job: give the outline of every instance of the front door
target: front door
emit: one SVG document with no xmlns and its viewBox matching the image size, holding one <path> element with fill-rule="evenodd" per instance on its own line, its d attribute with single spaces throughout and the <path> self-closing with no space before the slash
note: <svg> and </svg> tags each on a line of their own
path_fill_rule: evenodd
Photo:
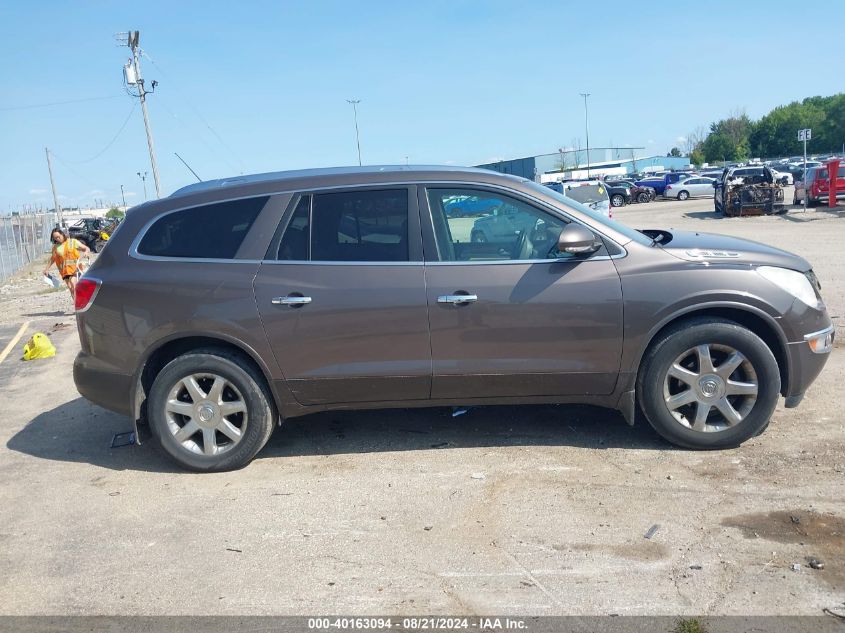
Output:
<svg viewBox="0 0 845 633">
<path fill-rule="evenodd" d="M 395 187 L 306 194 L 295 200 L 282 222 L 287 227 L 274 240 L 266 261 L 262 263 L 254 283 L 256 300 L 265 331 L 288 386 L 301 404 L 413 400 L 430 396 L 431 362 L 416 188 Z"/>
<path fill-rule="evenodd" d="M 539 208 L 517 197 L 483 189 L 430 187 L 420 199 L 430 209 L 433 245 L 426 244 L 426 275 L 433 369 L 432 398 L 462 399 L 517 396 L 550 396 L 612 393 L 620 366 L 623 322 L 621 284 L 616 269 L 605 248 L 588 257 L 555 258 L 558 234 L 568 220 Z M 491 211 L 472 217 L 449 217 L 446 212 L 452 199 L 492 198 L 499 202 Z"/>
</svg>

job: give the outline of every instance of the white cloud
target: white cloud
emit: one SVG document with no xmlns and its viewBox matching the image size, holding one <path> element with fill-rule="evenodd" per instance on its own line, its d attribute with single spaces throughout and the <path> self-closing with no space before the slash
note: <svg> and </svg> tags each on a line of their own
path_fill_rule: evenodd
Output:
<svg viewBox="0 0 845 633">
<path fill-rule="evenodd" d="M 29 194 L 32 195 L 39 195 L 47 193 L 47 189 L 42 189 L 34 188 L 29 190 Z"/>
<path fill-rule="evenodd" d="M 676 142 L 682 143 L 686 142 L 687 138 L 683 136 L 679 136 L 676 138 Z"/>
</svg>

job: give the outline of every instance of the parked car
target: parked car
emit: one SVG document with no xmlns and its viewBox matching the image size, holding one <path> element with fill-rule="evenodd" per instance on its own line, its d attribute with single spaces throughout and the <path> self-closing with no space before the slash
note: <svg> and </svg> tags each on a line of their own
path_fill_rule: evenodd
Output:
<svg viewBox="0 0 845 633">
<path fill-rule="evenodd" d="M 669 198 L 675 198 L 679 200 L 685 200 L 692 197 L 712 197 L 714 193 L 714 184 L 716 180 L 711 178 L 697 177 L 692 177 L 674 184 L 668 184 L 664 191 L 664 197 Z"/>
<path fill-rule="evenodd" d="M 458 196 L 448 201 L 446 208 L 447 215 L 451 217 L 460 217 L 485 215 L 491 213 L 496 207 L 497 201 L 487 198 L 474 196 L 470 197 L 464 196 Z"/>
<path fill-rule="evenodd" d="M 637 186 L 645 186 L 652 187 L 658 195 L 663 195 L 666 185 L 682 181 L 690 177 L 690 174 L 683 172 L 670 172 L 660 175 L 647 178 L 636 182 Z"/>
<path fill-rule="evenodd" d="M 628 186 L 632 202 L 645 203 L 652 201 L 656 196 L 655 190 L 651 187 L 636 185 L 633 180 L 622 180 L 616 181 L 620 184 L 624 183 Z"/>
<path fill-rule="evenodd" d="M 77 286 L 75 304 L 81 348 L 73 366 L 77 390 L 92 402 L 141 422 L 136 435 L 144 442 L 146 424 L 163 450 L 182 466 L 203 472 L 243 467 L 261 450 L 277 425 L 298 416 L 324 410 L 497 404 L 586 403 L 617 409 L 633 424 L 639 409 L 658 433 L 677 445 L 701 449 L 733 447 L 763 432 L 782 394 L 786 407 L 796 407 L 828 359 L 835 335 L 810 264 L 797 255 L 739 238 L 661 229 L 636 231 L 538 183 L 490 171 L 447 167 L 411 168 L 405 166 L 284 172 L 197 183 L 132 209 Z M 519 221 L 496 242 L 473 242 L 465 218 L 448 217 L 447 202 L 461 196 L 495 199 Z M 570 187 L 577 194 L 601 184 Z"/>
<path fill-rule="evenodd" d="M 806 194 L 808 206 L 814 206 L 820 203 L 824 203 L 828 200 L 830 189 L 830 176 L 827 166 L 808 167 L 806 178 L 796 182 L 795 186 L 793 204 L 802 204 Z M 845 165 L 840 164 L 837 175 L 837 199 L 845 198 Z"/>
<path fill-rule="evenodd" d="M 608 191 L 607 187 L 601 181 L 591 180 L 589 181 L 574 181 L 547 183 L 546 186 L 553 190 L 582 204 L 583 204 L 609 218 L 612 218 L 612 213 Z"/>
<path fill-rule="evenodd" d="M 93 252 L 98 252 L 109 238 L 111 233 L 117 225 L 117 221 L 112 221 L 104 218 L 96 217 L 94 218 L 82 218 L 69 226 L 67 230 L 69 236 L 78 240 L 86 245 Z"/>
<path fill-rule="evenodd" d="M 609 182 L 605 181 L 604 183 L 607 188 L 611 206 L 616 207 L 621 207 L 631 203 L 633 197 L 631 193 L 630 188 L 626 183 L 618 182 Z"/>
</svg>

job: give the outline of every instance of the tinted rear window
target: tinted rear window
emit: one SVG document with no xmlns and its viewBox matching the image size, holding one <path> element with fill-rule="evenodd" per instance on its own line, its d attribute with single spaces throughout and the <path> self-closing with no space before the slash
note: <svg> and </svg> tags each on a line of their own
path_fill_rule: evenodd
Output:
<svg viewBox="0 0 845 633">
<path fill-rule="evenodd" d="M 376 261 L 381 262 L 404 261 L 409 260 L 408 239 L 408 189 L 368 190 L 314 195 L 311 224 L 311 261 Z"/>
<path fill-rule="evenodd" d="M 148 230 L 142 239 L 137 249 L 139 254 L 151 256 L 192 258 L 233 259 L 255 219 L 268 200 L 267 196 L 200 206 L 170 213 L 158 219 Z"/>
</svg>

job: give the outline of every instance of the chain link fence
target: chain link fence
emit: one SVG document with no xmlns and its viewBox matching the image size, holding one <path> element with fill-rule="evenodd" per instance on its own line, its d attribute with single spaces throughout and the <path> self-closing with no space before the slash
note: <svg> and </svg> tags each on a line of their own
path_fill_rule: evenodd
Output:
<svg viewBox="0 0 845 633">
<path fill-rule="evenodd" d="M 51 248 L 50 239 L 50 232 L 56 224 L 56 213 L 32 213 L 0 217 L 0 281 L 5 282 L 17 271 L 33 261 L 45 261 Z"/>
</svg>

